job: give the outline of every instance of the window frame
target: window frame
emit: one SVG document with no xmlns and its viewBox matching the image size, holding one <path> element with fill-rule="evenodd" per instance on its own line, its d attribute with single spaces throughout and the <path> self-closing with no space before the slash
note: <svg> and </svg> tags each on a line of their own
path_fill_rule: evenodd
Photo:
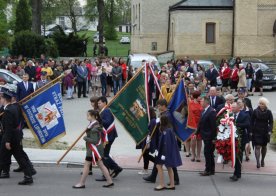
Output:
<svg viewBox="0 0 276 196">
<path fill-rule="evenodd" d="M 205 32 L 205 40 L 206 44 L 216 44 L 216 23 L 214 22 L 207 22 L 205 26 L 206 31 Z M 208 34 L 209 36 L 208 29 L 208 25 L 213 25 L 213 40 L 211 43 L 208 39 Z"/>
</svg>

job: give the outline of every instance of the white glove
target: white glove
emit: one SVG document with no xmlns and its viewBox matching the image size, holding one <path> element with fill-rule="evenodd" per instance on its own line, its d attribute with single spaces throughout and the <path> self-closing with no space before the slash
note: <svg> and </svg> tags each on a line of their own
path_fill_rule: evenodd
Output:
<svg viewBox="0 0 276 196">
<path fill-rule="evenodd" d="M 157 118 L 156 120 L 156 124 L 160 122 L 160 118 Z"/>
<path fill-rule="evenodd" d="M 148 135 L 146 140 L 146 144 L 149 144 L 151 141 L 151 139 L 149 135 Z"/>
<path fill-rule="evenodd" d="M 163 160 L 165 160 L 165 156 L 163 154 L 161 157 L 161 160 L 165 161 Z"/>
</svg>

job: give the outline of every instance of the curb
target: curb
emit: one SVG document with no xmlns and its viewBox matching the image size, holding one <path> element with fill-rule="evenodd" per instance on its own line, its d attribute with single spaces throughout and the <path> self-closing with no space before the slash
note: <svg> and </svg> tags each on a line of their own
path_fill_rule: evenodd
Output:
<svg viewBox="0 0 276 196">
<path fill-rule="evenodd" d="M 47 161 L 49 162 L 36 161 L 32 161 L 33 166 L 36 168 L 49 168 L 53 167 L 70 168 L 81 168 L 83 167 L 83 163 L 77 162 L 62 162 L 58 165 L 57 166 L 56 162 Z M 264 176 L 262 175 L 269 176 L 275 176 L 276 178 L 276 174 L 271 173 L 267 173 L 257 172 L 259 173 L 254 172 L 250 172 L 246 171 L 248 172 L 242 172 L 243 175 L 251 175 Z M 203 171 L 201 170 L 194 170 L 180 169 L 179 167 L 178 171 L 188 173 L 197 173 Z M 127 170 L 136 171 L 140 170 L 139 168 L 127 167 L 123 167 L 123 169 Z M 219 174 L 231 174 L 234 172 L 224 171 L 220 171 L 215 173 Z M 12 166 L 16 166 L 18 165 L 16 161 L 12 161 Z M 93 168 L 98 168 L 97 166 L 93 166 Z"/>
</svg>

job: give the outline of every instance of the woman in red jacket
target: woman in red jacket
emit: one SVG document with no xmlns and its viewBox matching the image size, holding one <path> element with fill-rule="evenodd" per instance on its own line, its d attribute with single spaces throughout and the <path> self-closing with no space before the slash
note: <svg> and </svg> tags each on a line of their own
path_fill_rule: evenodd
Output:
<svg viewBox="0 0 276 196">
<path fill-rule="evenodd" d="M 119 64 L 122 68 L 122 83 L 123 85 L 126 84 L 127 80 L 127 66 L 125 62 L 121 57 L 119 60 Z"/>
<path fill-rule="evenodd" d="M 220 76 L 222 80 L 222 91 L 223 95 L 225 91 L 227 94 L 230 90 L 229 89 L 229 81 L 231 74 L 231 69 L 229 67 L 228 63 L 226 62 L 225 61 L 222 67 L 220 72 Z"/>
</svg>

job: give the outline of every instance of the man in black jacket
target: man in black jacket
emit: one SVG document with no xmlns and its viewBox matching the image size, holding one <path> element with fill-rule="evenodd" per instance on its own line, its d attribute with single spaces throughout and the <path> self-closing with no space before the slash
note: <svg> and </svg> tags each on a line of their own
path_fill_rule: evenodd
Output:
<svg viewBox="0 0 276 196">
<path fill-rule="evenodd" d="M 8 172 L 9 168 L 10 154 L 12 154 L 15 158 L 22 169 L 24 173 L 24 180 L 18 183 L 20 185 L 27 185 L 33 183 L 31 166 L 29 161 L 27 161 L 24 155 L 23 150 L 21 139 L 22 139 L 22 132 L 20 131 L 21 115 L 16 105 L 11 103 L 12 98 L 13 94 L 8 90 L 6 90 L 1 98 L 1 103 L 4 107 L 4 112 L 2 118 L 3 133 L 2 138 L 0 149 L 0 171 L 4 172 L 0 175 L 6 175 L 7 179 L 9 176 Z"/>
<path fill-rule="evenodd" d="M 224 104 L 225 104 L 225 99 L 223 99 L 219 96 L 217 96 L 217 92 L 216 87 L 211 87 L 209 91 L 210 101 L 210 106 L 216 110 L 217 109 L 219 105 Z"/>
<path fill-rule="evenodd" d="M 206 163 L 205 166 L 205 171 L 199 174 L 202 176 L 205 176 L 214 175 L 215 171 L 214 151 L 215 149 L 214 141 L 216 138 L 216 112 L 210 105 L 210 100 L 208 97 L 204 97 L 202 103 L 202 105 L 204 109 L 201 115 L 201 116 L 196 133 L 197 134 L 201 134 L 201 136 L 204 142 L 204 154 Z"/>
<path fill-rule="evenodd" d="M 33 63 L 30 59 L 27 63 L 27 65 L 24 70 L 25 70 L 25 74 L 26 72 L 29 76 L 29 81 L 35 81 L 36 75 L 36 69 L 34 65 L 33 67 Z"/>
<path fill-rule="evenodd" d="M 234 115 L 234 122 L 236 126 L 237 130 L 236 131 L 239 136 L 240 143 L 240 147 L 238 151 L 238 153 L 236 153 L 236 157 L 234 174 L 229 178 L 233 181 L 238 181 L 239 178 L 241 178 L 241 165 L 243 157 L 243 152 L 245 148 L 246 143 L 248 143 L 247 131 L 249 130 L 250 124 L 250 119 L 249 115 L 245 113 L 241 107 L 236 103 L 236 102 L 232 104 L 232 111 Z"/>
</svg>

